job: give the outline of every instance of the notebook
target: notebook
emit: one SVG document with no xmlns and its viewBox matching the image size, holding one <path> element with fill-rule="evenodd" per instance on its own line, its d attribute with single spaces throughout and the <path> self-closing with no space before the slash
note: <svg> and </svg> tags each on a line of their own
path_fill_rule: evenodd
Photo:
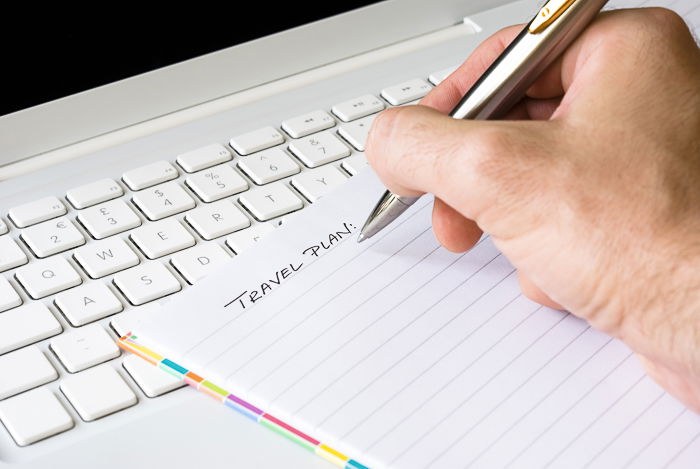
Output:
<svg viewBox="0 0 700 469">
<path fill-rule="evenodd" d="M 298 216 L 174 301 L 137 322 L 131 333 L 121 338 L 119 344 L 242 414 L 344 468 L 499 467 L 696 467 L 700 452 L 700 417 L 687 409 L 646 376 L 630 349 L 570 315 L 537 305 L 521 295 L 513 267 L 485 235 L 469 253 L 455 254 L 442 249 L 431 232 L 431 198 L 425 197 L 385 232 L 361 244 L 356 243 L 358 228 L 384 189 L 371 171 L 366 171 Z"/>
</svg>

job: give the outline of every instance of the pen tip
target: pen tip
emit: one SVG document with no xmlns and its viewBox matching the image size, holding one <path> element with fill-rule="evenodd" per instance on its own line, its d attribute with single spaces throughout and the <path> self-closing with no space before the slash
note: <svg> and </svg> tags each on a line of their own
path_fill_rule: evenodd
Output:
<svg viewBox="0 0 700 469">
<path fill-rule="evenodd" d="M 362 242 L 367 239 L 363 233 L 360 233 L 357 239 L 358 244 L 359 243 L 363 243 Z"/>
</svg>

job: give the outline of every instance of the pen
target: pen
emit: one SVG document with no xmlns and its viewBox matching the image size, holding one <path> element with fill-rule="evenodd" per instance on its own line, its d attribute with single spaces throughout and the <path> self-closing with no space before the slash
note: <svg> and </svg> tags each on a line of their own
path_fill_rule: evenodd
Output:
<svg viewBox="0 0 700 469">
<path fill-rule="evenodd" d="M 545 69 L 553 63 L 592 21 L 607 2 L 607 0 L 549 0 L 530 22 L 468 91 L 449 115 L 457 119 L 487 120 L 501 117 L 516 104 Z M 358 242 L 369 239 L 391 223 L 417 201 L 418 197 L 401 197 L 387 190 L 369 216 L 362 229 L 358 238 Z"/>
</svg>

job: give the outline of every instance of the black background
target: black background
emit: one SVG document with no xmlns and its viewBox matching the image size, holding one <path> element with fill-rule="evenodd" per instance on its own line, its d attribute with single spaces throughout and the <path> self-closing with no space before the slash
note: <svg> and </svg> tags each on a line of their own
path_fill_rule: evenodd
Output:
<svg viewBox="0 0 700 469">
<path fill-rule="evenodd" d="M 186 9 L 173 10 L 174 4 L 158 8 L 155 4 L 136 6 L 98 3 L 83 9 L 49 12 L 37 4 L 36 11 L 29 10 L 5 15 L 0 26 L 0 42 L 2 49 L 0 116 L 22 109 L 221 49 L 375 2 L 366 0 L 315 2 L 313 6 L 303 7 L 304 3 L 299 1 L 284 3 L 249 0 L 244 3 L 232 2 L 225 11 L 194 3 L 188 4 Z"/>
</svg>

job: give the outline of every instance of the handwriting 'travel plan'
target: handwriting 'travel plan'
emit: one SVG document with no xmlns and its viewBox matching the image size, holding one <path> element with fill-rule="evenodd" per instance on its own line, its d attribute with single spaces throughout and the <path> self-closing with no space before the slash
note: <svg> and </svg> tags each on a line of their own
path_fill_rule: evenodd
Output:
<svg viewBox="0 0 700 469">
<path fill-rule="evenodd" d="M 134 328 L 143 344 L 289 425 L 368 466 L 406 468 L 439 467 L 696 467 L 700 457 L 700 418 L 671 397 L 646 376 L 630 350 L 567 313 L 544 308 L 526 299 L 520 292 L 514 270 L 486 236 L 467 254 L 453 254 L 441 248 L 430 230 L 431 200 L 425 197 L 391 227 L 363 244 L 356 243 L 358 228 L 383 189 L 371 171 L 358 176 L 328 198 L 299 214 L 287 227 L 283 227 Z"/>
</svg>

